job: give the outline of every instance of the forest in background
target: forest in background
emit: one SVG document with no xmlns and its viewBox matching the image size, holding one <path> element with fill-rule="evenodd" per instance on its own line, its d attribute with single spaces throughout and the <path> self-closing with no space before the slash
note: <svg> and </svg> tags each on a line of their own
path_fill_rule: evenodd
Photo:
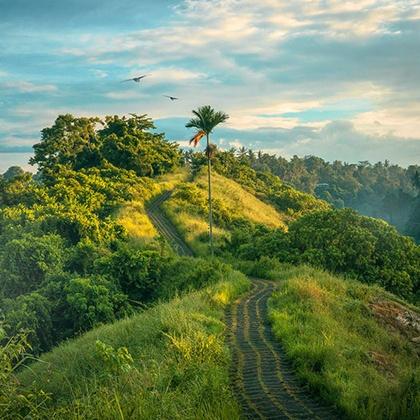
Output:
<svg viewBox="0 0 420 420">
<path fill-rule="evenodd" d="M 411 236 L 420 242 L 420 166 L 416 164 L 411 165 L 406 168 L 401 167 L 388 161 L 373 163 L 366 161 L 355 163 L 348 163 L 340 161 L 328 162 L 316 156 L 307 156 L 303 157 L 293 156 L 290 160 L 271 154 L 241 148 L 225 151 L 226 155 L 235 156 L 239 162 L 249 166 L 260 172 L 269 172 L 279 177 L 284 182 L 301 191 L 309 193 L 331 204 L 336 208 L 350 207 L 364 215 L 383 219 L 397 227 L 401 233 Z M 223 158 L 229 162 L 229 157 Z"/>
</svg>

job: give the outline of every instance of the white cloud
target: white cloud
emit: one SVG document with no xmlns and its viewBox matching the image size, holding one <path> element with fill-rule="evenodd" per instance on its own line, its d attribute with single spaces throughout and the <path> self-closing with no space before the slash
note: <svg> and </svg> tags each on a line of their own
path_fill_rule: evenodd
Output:
<svg viewBox="0 0 420 420">
<path fill-rule="evenodd" d="M 30 82 L 22 81 L 9 81 L 0 84 L 0 90 L 3 89 L 12 90 L 23 93 L 38 93 L 40 92 L 49 93 L 57 91 L 57 86 L 50 84 L 35 84 Z"/>
<path fill-rule="evenodd" d="M 334 118 L 307 122 L 297 114 L 285 118 L 286 113 L 296 113 L 336 106 L 339 111 L 346 100 L 358 100 L 367 104 L 350 110 L 355 114 L 345 118 L 353 122 L 352 130 L 341 125 L 334 127 L 352 135 L 342 135 L 348 143 L 348 154 L 360 143 L 352 139 L 365 135 L 365 141 L 373 141 L 370 137 L 390 139 L 379 145 L 399 144 L 420 136 L 420 97 L 416 92 L 420 79 L 420 62 L 417 50 L 418 33 L 402 35 L 399 24 L 420 18 L 420 9 L 416 1 L 406 0 L 315 1 L 305 0 L 288 1 L 272 0 L 188 0 L 174 8 L 174 14 L 160 25 L 121 31 L 82 33 L 75 39 L 67 38 L 60 51 L 68 59 L 84 65 L 99 79 L 122 79 L 144 73 L 152 74 L 144 82 L 128 87 L 122 84 L 106 89 L 104 81 L 97 80 L 98 87 L 90 87 L 96 102 L 80 95 L 80 105 L 75 107 L 76 92 L 67 92 L 72 99 L 66 107 L 64 95 L 58 107 L 50 101 L 47 105 L 49 115 L 39 122 L 51 121 L 59 109 L 81 115 L 122 114 L 140 109 L 155 118 L 186 116 L 197 106 L 208 103 L 229 113 L 228 127 L 240 130 L 264 128 L 288 130 L 303 126 L 312 132 L 331 136 L 331 131 L 322 132 Z M 289 145 L 285 153 L 318 151 L 336 144 L 310 136 L 297 138 L 295 146 Z M 23 92 L 52 93 L 58 89 L 52 84 L 35 85 L 28 82 L 9 82 L 7 89 Z M 162 94 L 171 94 L 182 99 L 174 104 L 162 98 Z M 35 112 L 26 115 L 31 118 L 38 118 Z M 345 152 L 347 147 L 341 146 L 336 149 Z"/>
<path fill-rule="evenodd" d="M 103 70 L 98 69 L 94 69 L 92 70 L 91 70 L 95 77 L 96 76 L 98 78 L 107 78 L 109 73 Z"/>
<path fill-rule="evenodd" d="M 127 100 L 134 99 L 147 98 L 147 95 L 143 94 L 142 92 L 136 91 L 137 86 L 134 86 L 134 89 L 132 90 L 115 91 L 111 92 L 105 93 L 105 97 L 116 100 Z"/>
</svg>

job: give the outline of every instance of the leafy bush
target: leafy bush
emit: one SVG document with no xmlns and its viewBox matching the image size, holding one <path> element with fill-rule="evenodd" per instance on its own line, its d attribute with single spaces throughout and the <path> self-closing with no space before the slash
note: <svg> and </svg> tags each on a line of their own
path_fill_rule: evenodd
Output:
<svg viewBox="0 0 420 420">
<path fill-rule="evenodd" d="M 232 239 L 226 244 L 226 249 L 242 259 L 254 261 L 266 256 L 276 258 L 283 262 L 299 264 L 306 263 L 357 278 L 366 283 L 378 283 L 387 290 L 405 298 L 414 299 L 420 288 L 420 247 L 415 245 L 412 239 L 401 235 L 392 226 L 381 220 L 361 216 L 351 209 L 334 210 L 312 212 L 291 223 L 287 233 L 280 230 L 274 230 L 259 226 L 239 229 L 232 234 Z"/>
<path fill-rule="evenodd" d="M 347 209 L 315 213 L 305 216 L 298 220 L 290 226 L 289 234 L 292 251 L 292 259 L 301 262 L 308 262 L 314 265 L 326 268 L 332 271 L 344 273 L 355 276 L 368 283 L 379 283 L 388 290 L 402 297 L 410 297 L 419 290 L 420 282 L 420 247 L 416 246 L 412 240 L 399 234 L 396 229 L 383 221 L 358 215 L 355 211 Z"/>
<path fill-rule="evenodd" d="M 22 331 L 15 336 L 7 337 L 3 328 L 0 325 L 0 418 L 13 420 L 17 419 L 40 418 L 45 409 L 45 404 L 49 397 L 43 390 L 31 390 L 23 389 L 16 375 L 19 368 L 26 362 L 28 358 L 26 353 L 30 348 L 27 338 L 26 333 Z"/>
<path fill-rule="evenodd" d="M 12 239 L 4 245 L 1 255 L 0 268 L 2 274 L 3 280 L 0 286 L 5 295 L 12 297 L 35 290 L 45 279 L 47 274 L 61 271 L 63 267 L 65 258 L 64 243 L 63 239 L 57 234 L 53 234 L 43 235 L 38 237 L 31 234 L 26 234 L 18 239 Z"/>
<path fill-rule="evenodd" d="M 7 322 L 4 326 L 8 336 L 18 336 L 20 331 L 27 331 L 26 338 L 30 346 L 33 353 L 37 354 L 50 349 L 55 342 L 54 335 L 52 317 L 52 304 L 46 297 L 37 292 L 30 293 L 19 296 L 15 299 L 4 299 L 2 303 L 2 310 Z"/>
<path fill-rule="evenodd" d="M 149 132 L 154 128 L 152 120 L 145 115 L 127 117 L 108 116 L 103 120 L 96 118 L 78 118 L 68 114 L 59 116 L 52 127 L 42 129 L 42 141 L 34 146 L 34 156 L 31 160 L 31 164 L 37 164 L 40 170 L 47 179 L 55 179 L 60 166 L 64 165 L 73 170 L 95 167 L 108 163 L 116 167 L 133 171 L 139 176 L 150 176 L 165 173 L 179 165 L 181 157 L 178 145 L 165 141 L 163 135 Z M 99 123 L 103 127 L 98 129 Z"/>
<path fill-rule="evenodd" d="M 78 277 L 71 279 L 65 287 L 66 298 L 69 308 L 69 314 L 74 326 L 74 331 L 85 331 L 101 323 L 113 322 L 117 317 L 127 309 L 127 296 L 117 290 L 115 286 L 108 280 L 101 276 L 90 276 L 88 277 Z"/>
</svg>

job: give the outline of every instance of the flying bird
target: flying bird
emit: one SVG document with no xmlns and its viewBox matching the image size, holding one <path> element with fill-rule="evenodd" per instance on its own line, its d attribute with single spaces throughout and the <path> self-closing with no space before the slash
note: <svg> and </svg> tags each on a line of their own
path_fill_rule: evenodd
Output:
<svg viewBox="0 0 420 420">
<path fill-rule="evenodd" d="M 178 98 L 173 96 L 167 95 L 162 95 L 165 97 L 170 99 L 172 101 L 180 99 Z"/>
<path fill-rule="evenodd" d="M 133 81 L 137 83 L 140 83 L 141 80 L 146 77 L 150 75 L 142 75 L 140 76 L 129 79 L 124 80 L 121 82 L 126 82 Z"/>
<path fill-rule="evenodd" d="M 199 142 L 205 134 L 206 133 L 202 130 L 200 130 L 190 139 L 189 144 L 191 145 L 192 143 L 195 148 Z"/>
</svg>

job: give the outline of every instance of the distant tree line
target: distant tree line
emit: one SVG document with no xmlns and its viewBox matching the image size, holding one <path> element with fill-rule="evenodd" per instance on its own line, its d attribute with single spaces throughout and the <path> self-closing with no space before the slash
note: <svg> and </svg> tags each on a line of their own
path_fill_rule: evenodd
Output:
<svg viewBox="0 0 420 420">
<path fill-rule="evenodd" d="M 354 164 L 337 161 L 331 163 L 314 156 L 308 156 L 301 158 L 294 155 L 289 161 L 283 157 L 242 148 L 237 149 L 233 148 L 224 152 L 219 152 L 217 160 L 223 165 L 228 164 L 235 168 L 239 165 L 246 166 L 255 170 L 259 173 L 270 173 L 279 177 L 284 183 L 292 186 L 299 190 L 313 195 L 329 203 L 336 208 L 350 207 L 365 215 L 383 219 L 397 227 L 400 232 L 413 237 L 420 243 L 420 165 L 411 165 L 406 168 L 387 162 L 378 162 L 374 164 L 364 161 Z"/>
</svg>

